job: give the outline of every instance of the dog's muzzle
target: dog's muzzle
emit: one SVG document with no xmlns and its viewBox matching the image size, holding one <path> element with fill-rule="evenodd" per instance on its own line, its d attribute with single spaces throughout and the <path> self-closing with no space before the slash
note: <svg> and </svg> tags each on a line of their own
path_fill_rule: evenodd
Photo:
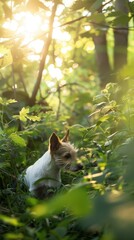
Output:
<svg viewBox="0 0 134 240">
<path fill-rule="evenodd" d="M 70 166 L 70 170 L 73 172 L 78 171 L 83 169 L 83 165 L 79 163 L 75 164 L 74 164 Z"/>
</svg>

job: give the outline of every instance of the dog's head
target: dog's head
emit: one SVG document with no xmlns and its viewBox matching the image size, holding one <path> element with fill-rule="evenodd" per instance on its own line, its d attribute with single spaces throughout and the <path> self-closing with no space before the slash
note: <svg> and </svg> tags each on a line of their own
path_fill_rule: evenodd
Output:
<svg viewBox="0 0 134 240">
<path fill-rule="evenodd" d="M 59 168 L 63 168 L 70 169 L 70 167 L 74 164 L 76 164 L 76 161 L 77 151 L 72 144 L 69 143 L 69 132 L 68 130 L 63 139 L 60 139 L 54 132 L 51 136 L 49 142 L 49 147 L 51 155 L 55 162 L 57 167 Z"/>
</svg>

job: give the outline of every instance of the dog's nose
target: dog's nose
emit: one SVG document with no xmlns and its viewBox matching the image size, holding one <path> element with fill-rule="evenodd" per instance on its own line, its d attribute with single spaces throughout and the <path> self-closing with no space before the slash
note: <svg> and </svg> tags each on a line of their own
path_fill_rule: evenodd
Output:
<svg viewBox="0 0 134 240">
<path fill-rule="evenodd" d="M 77 164 L 75 164 L 71 165 L 70 170 L 74 172 L 77 171 L 82 170 L 83 169 L 83 165 L 79 163 Z"/>
</svg>

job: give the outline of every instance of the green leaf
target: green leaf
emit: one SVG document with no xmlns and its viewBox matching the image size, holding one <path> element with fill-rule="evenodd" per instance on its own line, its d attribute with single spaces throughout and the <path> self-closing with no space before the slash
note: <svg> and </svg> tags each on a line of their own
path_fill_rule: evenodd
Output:
<svg viewBox="0 0 134 240">
<path fill-rule="evenodd" d="M 79 10 L 83 8 L 84 9 L 86 9 L 90 11 L 91 12 L 93 12 L 98 11 L 102 4 L 103 0 L 95 0 L 97 1 L 91 0 L 83 0 L 79 1 L 81 0 L 76 0 L 73 5 L 72 8 L 74 10 Z"/>
<path fill-rule="evenodd" d="M 105 17 L 103 13 L 98 13 L 97 12 L 93 13 L 89 18 L 88 17 L 89 21 L 92 21 L 96 23 L 100 23 L 105 21 Z"/>
<path fill-rule="evenodd" d="M 34 122 L 36 121 L 40 121 L 40 117 L 36 116 L 27 116 L 28 119 Z"/>
<path fill-rule="evenodd" d="M 0 104 L 5 105 L 9 105 L 9 104 L 17 102 L 15 99 L 8 99 L 10 100 L 4 99 L 0 97 Z"/>
<path fill-rule="evenodd" d="M 2 45 L 0 45 L 0 68 L 6 67 L 7 66 L 11 64 L 12 64 L 13 60 L 12 55 L 10 49 L 7 48 Z"/>
<path fill-rule="evenodd" d="M 5 223 L 15 226 L 22 226 L 22 225 L 17 218 L 13 217 L 10 217 L 0 214 L 0 220 L 4 222 Z"/>
<path fill-rule="evenodd" d="M 81 217 L 87 215 L 89 213 L 90 207 L 88 196 L 85 190 L 81 188 L 76 188 L 74 189 L 73 189 L 69 192 L 68 193 L 65 200 L 67 208 L 74 214 L 72 215 L 78 216 L 76 217 Z"/>
<path fill-rule="evenodd" d="M 25 140 L 21 137 L 16 134 L 17 133 L 14 133 L 10 134 L 9 138 L 16 144 L 20 146 L 21 147 L 25 147 L 26 145 Z"/>
<path fill-rule="evenodd" d="M 81 217 L 87 215 L 91 209 L 90 201 L 89 200 L 86 190 L 82 188 L 78 187 L 73 189 L 72 188 L 69 192 L 62 194 L 60 194 L 52 199 L 51 201 L 43 203 L 37 205 L 31 209 L 31 213 L 36 217 L 46 216 L 50 216 L 54 214 L 58 213 L 64 209 L 66 209 L 71 212 L 74 216 L 79 217 Z"/>
<path fill-rule="evenodd" d="M 109 115 L 105 115 L 103 116 L 98 120 L 101 122 L 101 123 L 106 121 L 111 117 Z"/>
<path fill-rule="evenodd" d="M 81 0 L 76 0 L 73 5 L 72 8 L 72 9 L 76 11 L 77 10 L 79 10 L 83 8 L 84 9 L 90 10 L 90 9 L 92 5 L 93 3 L 94 5 L 94 0 L 89 0 L 91 1 L 87 0 L 83 0 L 79 1 Z"/>
<path fill-rule="evenodd" d="M 96 0 L 92 5 L 90 9 L 91 12 L 95 12 L 95 11 L 99 10 L 100 6 L 101 7 L 103 0 Z"/>
<path fill-rule="evenodd" d="M 19 113 L 19 117 L 21 121 L 26 122 L 27 118 L 27 114 L 29 113 L 29 109 L 28 108 L 24 108 L 24 106 Z"/>
<path fill-rule="evenodd" d="M 118 16 L 113 20 L 113 25 L 116 26 L 127 26 L 128 23 L 130 19 L 130 17 L 125 14 L 122 14 Z"/>
<path fill-rule="evenodd" d="M 26 120 L 28 119 L 35 122 L 36 121 L 40 121 L 40 117 L 38 116 L 28 115 L 29 111 L 29 108 L 24 108 L 24 106 L 20 112 L 19 111 L 19 119 L 24 122 L 28 121 Z M 17 117 L 18 117 L 18 116 L 14 116 Z"/>
<path fill-rule="evenodd" d="M 13 240 L 18 239 L 16 240 L 20 239 L 18 240 L 24 239 L 24 235 L 21 233 L 6 233 L 5 235 L 4 233 L 5 239 L 11 239 Z"/>
</svg>

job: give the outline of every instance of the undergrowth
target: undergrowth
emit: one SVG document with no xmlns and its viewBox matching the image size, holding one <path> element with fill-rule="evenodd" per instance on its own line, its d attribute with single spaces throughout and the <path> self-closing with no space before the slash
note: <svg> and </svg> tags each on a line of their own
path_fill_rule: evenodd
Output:
<svg viewBox="0 0 134 240">
<path fill-rule="evenodd" d="M 53 111 L 47 111 L 42 113 L 40 107 L 36 106 L 32 108 L 22 108 L 19 114 L 11 115 L 11 108 L 15 107 L 16 102 L 13 100 L 0 99 L 1 109 L 0 115 L 1 119 L 0 134 L 0 197 L 1 201 L 0 208 L 0 235 L 2 239 L 49 240 L 89 239 L 94 240 L 114 240 L 133 239 L 134 233 L 133 225 L 134 221 L 134 212 L 133 201 L 134 197 L 133 190 L 134 180 L 133 173 L 134 165 L 133 161 L 134 151 L 134 140 L 133 136 L 134 130 L 134 107 L 133 88 L 123 93 L 117 84 L 108 84 L 106 88 L 98 95 L 94 99 L 92 105 L 93 112 L 89 111 L 89 115 L 81 115 L 81 122 L 86 122 L 86 124 L 75 123 L 68 125 L 69 119 L 63 121 L 63 116 L 59 116 L 58 120 Z M 62 186 L 59 190 L 55 190 L 52 197 L 44 200 L 38 200 L 31 196 L 25 186 L 19 180 L 19 176 L 23 171 L 28 166 L 38 159 L 47 149 L 49 137 L 53 131 L 57 131 L 61 135 L 67 126 L 70 130 L 70 139 L 78 149 L 78 163 L 82 163 L 83 168 L 76 172 L 62 171 Z M 81 114 L 79 111 L 79 119 Z"/>
</svg>

